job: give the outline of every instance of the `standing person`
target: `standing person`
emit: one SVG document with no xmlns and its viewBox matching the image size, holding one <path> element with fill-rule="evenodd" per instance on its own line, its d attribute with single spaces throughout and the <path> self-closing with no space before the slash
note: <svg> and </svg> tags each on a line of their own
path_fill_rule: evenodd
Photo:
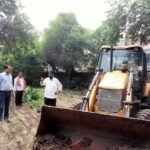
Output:
<svg viewBox="0 0 150 150">
<path fill-rule="evenodd" d="M 26 87 L 26 82 L 23 76 L 23 73 L 21 72 L 19 72 L 17 77 L 15 78 L 14 83 L 15 98 L 15 102 L 16 106 L 22 106 L 22 101 L 23 93 Z"/>
<path fill-rule="evenodd" d="M 51 65 L 49 63 L 47 66 L 48 73 L 49 72 L 53 71 L 53 69 Z"/>
<path fill-rule="evenodd" d="M 11 91 L 13 90 L 12 77 L 11 72 L 12 74 L 12 67 L 10 66 L 5 66 L 4 68 L 4 72 L 0 73 L 0 118 L 1 122 L 3 120 L 5 120 L 9 122 L 9 108 L 11 96 Z"/>
<path fill-rule="evenodd" d="M 41 79 L 41 83 L 40 81 L 41 86 L 45 86 L 44 99 L 44 103 L 45 105 L 56 106 L 56 102 L 57 96 L 60 91 L 62 91 L 62 85 L 58 79 L 54 77 L 54 74 L 52 70 L 50 73 L 49 71 L 49 77 L 45 78 L 46 79 L 42 78 Z"/>
</svg>

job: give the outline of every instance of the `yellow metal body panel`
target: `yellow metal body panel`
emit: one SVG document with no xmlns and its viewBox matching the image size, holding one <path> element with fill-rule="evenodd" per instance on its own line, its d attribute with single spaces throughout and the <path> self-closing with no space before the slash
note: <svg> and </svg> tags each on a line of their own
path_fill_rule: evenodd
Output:
<svg viewBox="0 0 150 150">
<path fill-rule="evenodd" d="M 115 71 L 111 72 L 107 72 L 104 76 L 102 80 L 99 84 L 99 88 L 108 89 L 113 89 L 122 90 L 126 88 L 128 81 L 128 73 L 124 73 L 120 71 Z"/>
<path fill-rule="evenodd" d="M 146 83 L 146 84 L 144 92 L 144 96 L 146 97 L 150 96 L 150 83 Z"/>
<path fill-rule="evenodd" d="M 124 84 L 126 85 L 124 86 L 118 86 L 121 87 L 123 90 L 125 86 L 126 87 L 126 86 L 128 82 L 128 73 L 123 73 L 120 71 L 115 71 L 113 72 L 109 72 L 109 76 L 108 76 L 106 72 L 106 74 L 101 74 L 97 80 L 96 84 L 95 85 L 92 89 L 89 99 L 89 102 L 87 108 L 86 106 L 86 111 L 88 112 L 92 112 L 92 111 L 102 114 L 106 114 L 118 116 L 123 116 L 123 110 L 120 110 L 116 113 L 104 112 L 100 110 L 99 109 L 95 104 L 96 104 L 96 95 L 99 88 L 100 83 L 102 82 L 105 77 L 109 77 L 111 78 L 112 78 L 112 74 L 116 76 L 116 74 L 118 79 L 119 77 L 117 76 L 121 76 L 123 77 L 119 79 L 121 80 L 120 82 L 125 82 Z M 109 82 L 108 83 L 107 81 L 108 85 L 110 85 Z M 115 87 L 112 88 L 115 89 Z"/>
<path fill-rule="evenodd" d="M 89 110 L 90 112 L 93 111 L 93 106 L 95 105 L 96 95 L 97 91 L 97 87 L 96 84 L 93 88 L 93 90 L 91 92 L 89 100 Z"/>
<path fill-rule="evenodd" d="M 100 74 L 100 75 L 96 82 L 96 85 L 92 88 L 91 93 L 89 98 L 89 102 L 87 108 L 86 106 L 86 111 L 88 111 L 92 112 L 94 109 L 95 104 L 96 100 L 96 96 L 98 88 L 98 86 L 101 80 L 103 79 L 104 75 L 105 74 Z"/>
</svg>

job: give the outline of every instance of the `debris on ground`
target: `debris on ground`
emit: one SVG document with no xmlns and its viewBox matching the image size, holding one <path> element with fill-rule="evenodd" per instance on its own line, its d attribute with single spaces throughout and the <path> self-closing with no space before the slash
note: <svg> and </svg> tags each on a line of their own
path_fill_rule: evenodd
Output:
<svg viewBox="0 0 150 150">
<path fill-rule="evenodd" d="M 81 140 L 75 141 L 77 142 L 72 143 L 71 139 L 68 136 L 68 138 L 61 136 L 63 137 L 54 137 L 56 136 L 49 134 L 45 134 L 47 135 L 37 137 L 34 142 L 32 150 L 99 150 L 99 149 L 88 147 L 89 146 L 90 146 L 92 141 L 90 139 L 84 138 Z M 118 146 L 112 147 L 107 147 L 104 149 L 102 150 L 150 150 L 150 148 L 147 144 L 147 146 L 143 145 L 139 146 L 131 144 L 131 145 Z"/>
<path fill-rule="evenodd" d="M 33 146 L 33 150 L 71 150 L 71 148 L 69 148 L 69 141 L 65 139 L 61 138 L 57 138 L 54 136 L 49 134 L 49 135 L 42 136 L 38 137 L 37 138 L 34 143 Z"/>
</svg>

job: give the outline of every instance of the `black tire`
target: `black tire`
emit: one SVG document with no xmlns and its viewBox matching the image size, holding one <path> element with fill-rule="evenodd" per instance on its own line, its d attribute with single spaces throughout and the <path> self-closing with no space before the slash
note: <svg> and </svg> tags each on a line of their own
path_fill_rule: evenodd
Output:
<svg viewBox="0 0 150 150">
<path fill-rule="evenodd" d="M 139 111 L 136 116 L 137 116 L 138 119 L 143 120 L 150 120 L 150 109 L 144 109 L 140 111 Z"/>
<path fill-rule="evenodd" d="M 71 109 L 80 110 L 82 104 L 82 100 L 79 100 L 75 102 L 70 106 Z"/>
<path fill-rule="evenodd" d="M 147 108 L 150 109 L 150 97 L 148 97 L 146 101 L 147 105 Z"/>
</svg>

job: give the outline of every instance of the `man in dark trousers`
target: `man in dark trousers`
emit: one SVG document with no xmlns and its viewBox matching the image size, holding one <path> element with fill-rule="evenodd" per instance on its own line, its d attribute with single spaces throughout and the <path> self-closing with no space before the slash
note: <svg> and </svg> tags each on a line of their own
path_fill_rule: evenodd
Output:
<svg viewBox="0 0 150 150">
<path fill-rule="evenodd" d="M 58 79 L 54 77 L 54 75 L 53 71 L 50 71 L 49 73 L 49 77 L 45 78 L 46 79 L 42 78 L 41 79 L 41 83 L 40 81 L 41 86 L 45 86 L 44 99 L 44 103 L 45 105 L 56 106 L 56 101 L 58 93 L 62 90 L 62 85 Z"/>
<path fill-rule="evenodd" d="M 4 68 L 4 72 L 0 73 L 0 121 L 5 120 L 8 122 L 9 122 L 9 108 L 11 96 L 11 91 L 13 90 L 12 77 L 11 73 L 12 71 L 12 67 L 10 66 L 5 66 Z"/>
</svg>

